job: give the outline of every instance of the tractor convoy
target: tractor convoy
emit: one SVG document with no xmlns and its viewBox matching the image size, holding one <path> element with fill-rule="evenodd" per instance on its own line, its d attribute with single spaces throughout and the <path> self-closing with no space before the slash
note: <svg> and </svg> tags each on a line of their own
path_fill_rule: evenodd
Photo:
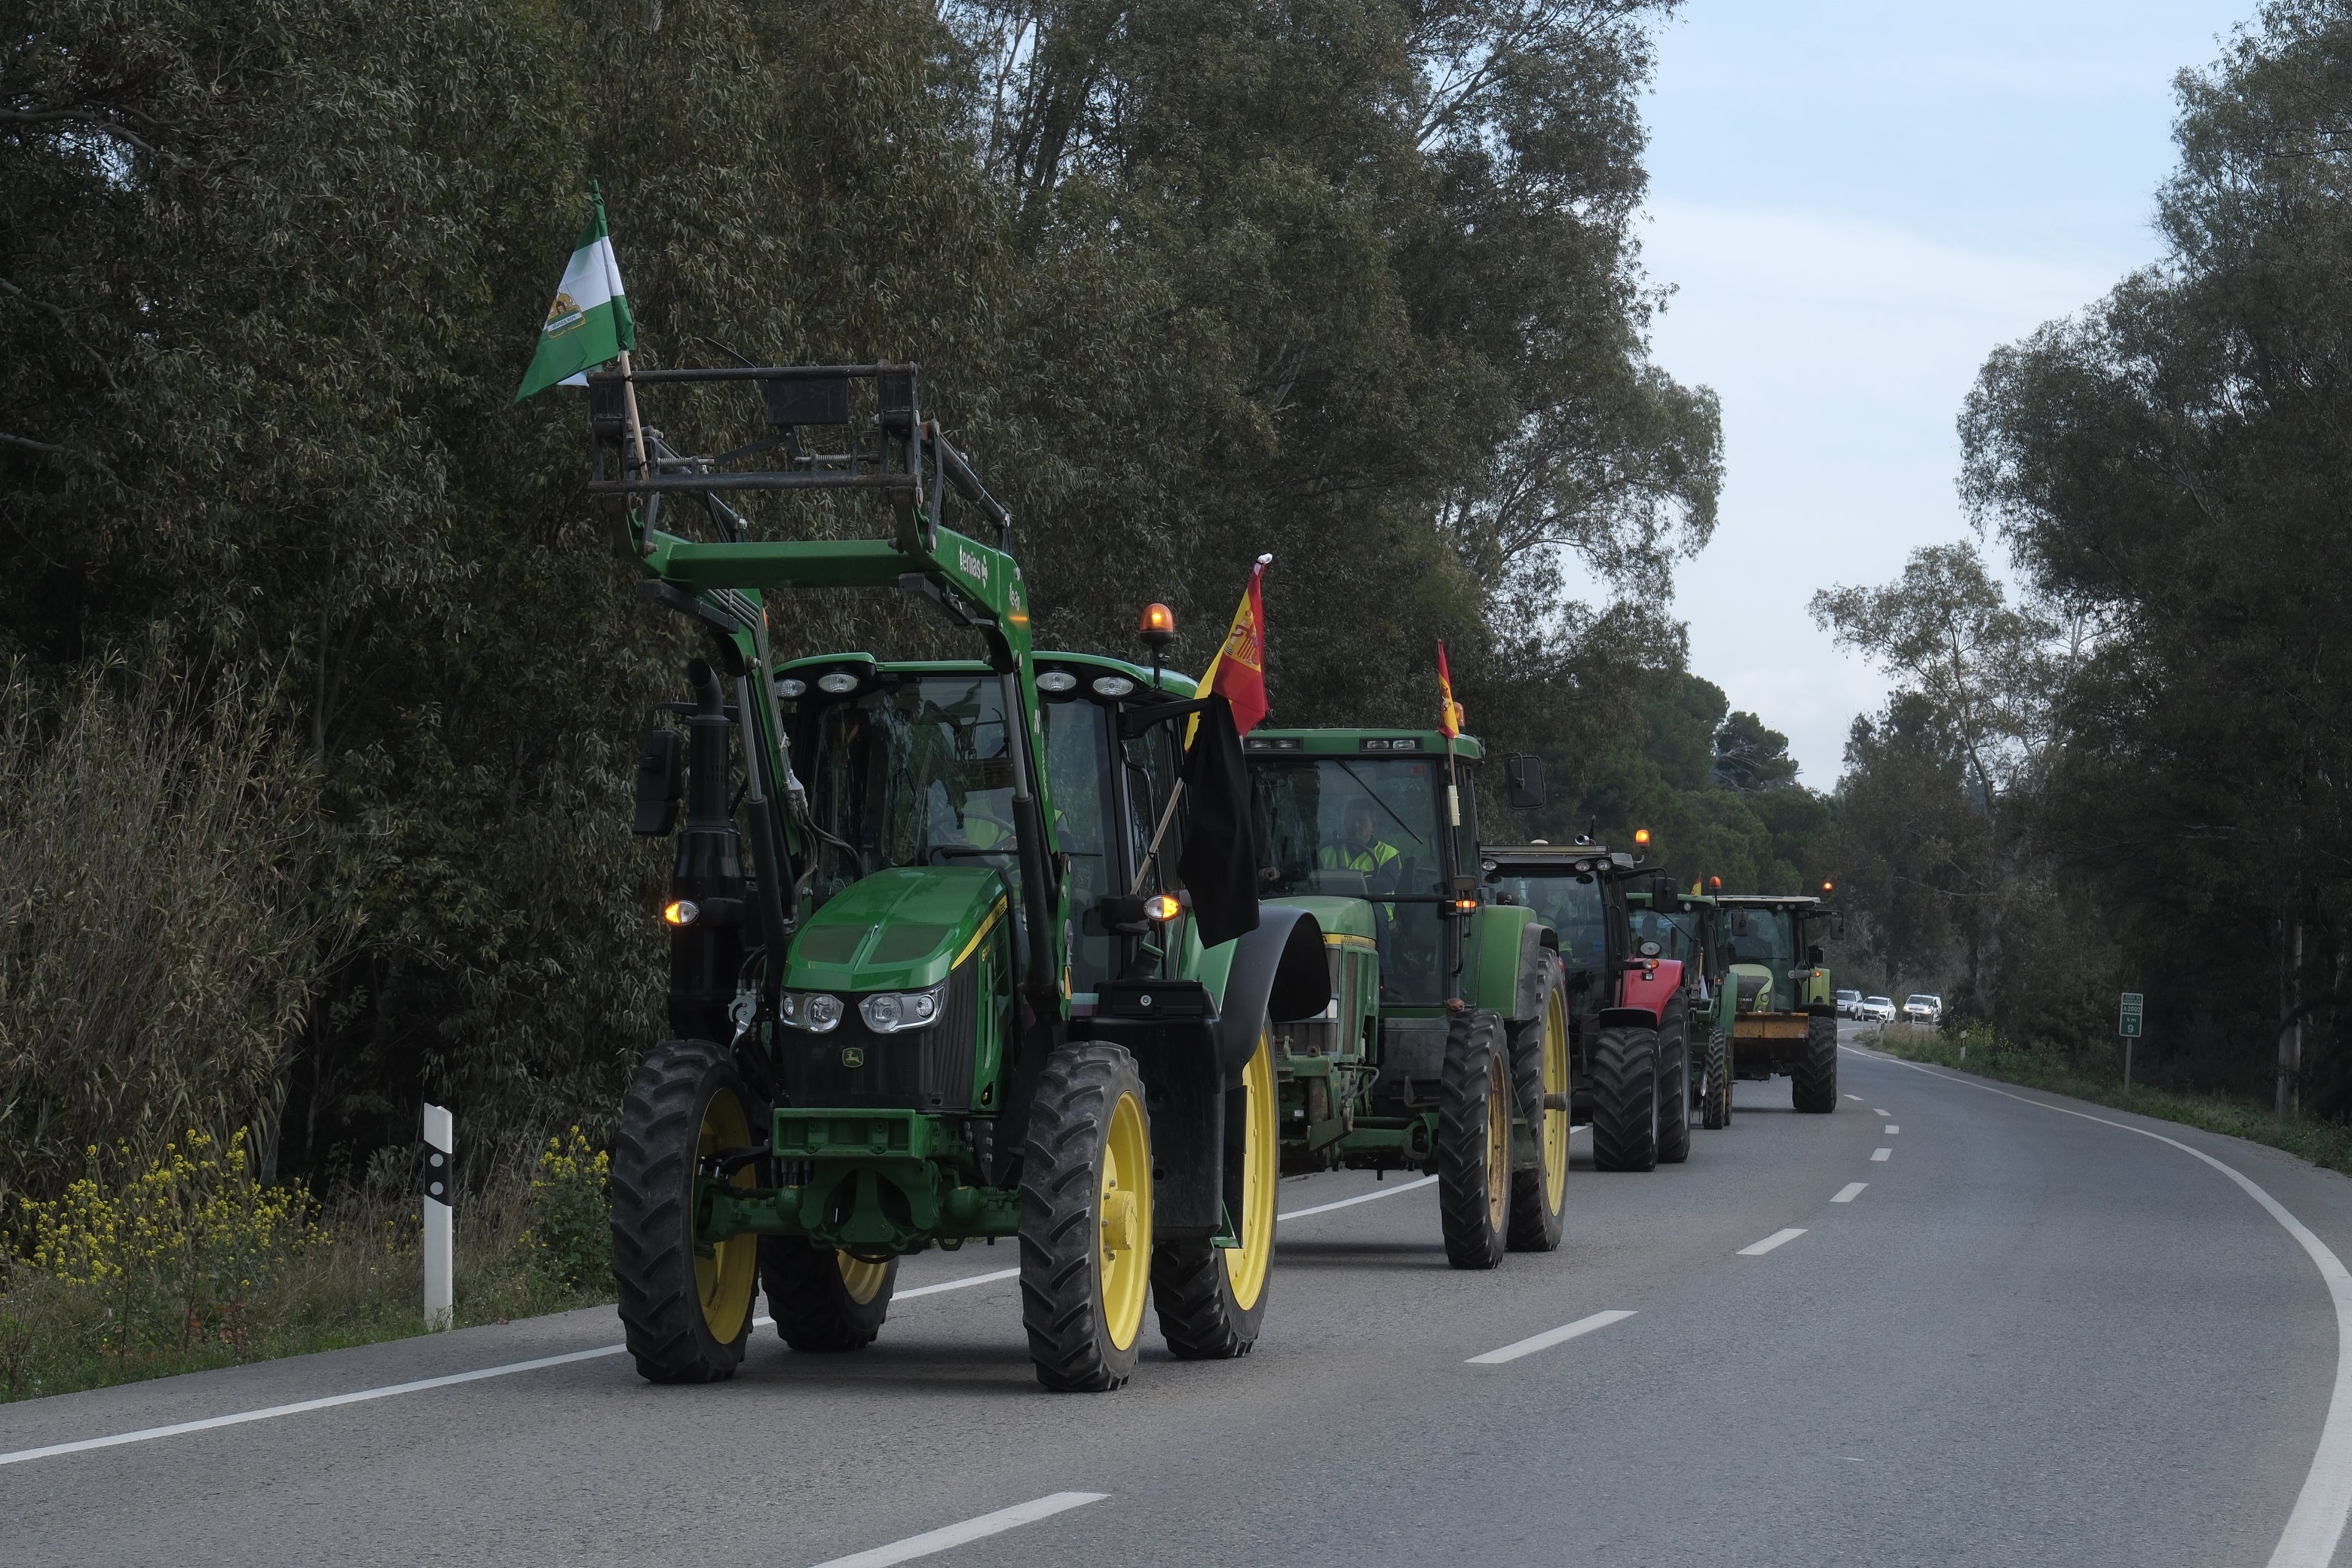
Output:
<svg viewBox="0 0 2352 1568">
<path fill-rule="evenodd" d="M 635 832 L 671 843 L 668 1035 L 638 1066 L 620 1113 L 611 1174 L 615 1278 L 628 1348 L 644 1377 L 669 1384 L 726 1379 L 741 1361 L 761 1293 L 780 1336 L 797 1352 L 854 1352 L 881 1332 L 906 1255 L 1012 1242 L 1031 1362 L 1049 1389 L 1108 1391 L 1133 1373 L 1149 1309 L 1179 1359 L 1244 1356 L 1258 1340 L 1273 1286 L 1278 1179 L 1338 1168 L 1434 1175 L 1446 1258 L 1472 1270 L 1562 1245 L 1572 1124 L 1590 1122 L 1596 1169 L 1642 1172 L 1689 1157 L 1692 1123 L 1727 1125 L 1733 1079 L 1789 1074 L 1801 1111 L 1837 1103 L 1832 992 L 1811 934 L 1831 915 L 1816 900 L 1687 894 L 1635 854 L 1594 844 L 1485 844 L 1477 816 L 1478 742 L 1444 731 L 1238 729 L 1226 698 L 1160 668 L 1173 621 L 1153 605 L 1147 662 L 1036 648 L 1009 516 L 922 407 L 913 364 L 591 373 L 592 494 L 648 599 L 697 629 L 677 699 L 656 706 L 639 745 Z M 950 657 L 902 661 L 857 651 L 780 658 L 782 606 L 856 589 L 917 599 L 958 647 Z M 1542 805 L 1540 766 L 1510 758 L 1509 805 Z M 830 526 L 791 528 L 775 514 L 797 497 Z M 639 398 L 678 421 L 667 435 L 640 416 Z"/>
</svg>

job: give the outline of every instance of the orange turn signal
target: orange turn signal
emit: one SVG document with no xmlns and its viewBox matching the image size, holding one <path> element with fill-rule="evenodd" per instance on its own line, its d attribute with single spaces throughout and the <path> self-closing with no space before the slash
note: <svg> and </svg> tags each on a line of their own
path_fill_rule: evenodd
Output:
<svg viewBox="0 0 2352 1568">
<path fill-rule="evenodd" d="M 1454 900 L 1454 906 L 1458 910 L 1465 912 L 1474 911 L 1480 906 L 1476 898 L 1462 898 Z"/>
<path fill-rule="evenodd" d="M 676 927 L 682 927 L 692 924 L 698 917 L 700 911 L 698 904 L 691 900 L 678 900 L 666 904 L 662 911 L 662 917 L 667 923 Z"/>
<path fill-rule="evenodd" d="M 1154 921 L 1164 922 L 1174 919 L 1181 911 L 1181 906 L 1176 898 L 1164 892 L 1152 896 L 1145 900 L 1145 913 L 1147 918 Z"/>
</svg>

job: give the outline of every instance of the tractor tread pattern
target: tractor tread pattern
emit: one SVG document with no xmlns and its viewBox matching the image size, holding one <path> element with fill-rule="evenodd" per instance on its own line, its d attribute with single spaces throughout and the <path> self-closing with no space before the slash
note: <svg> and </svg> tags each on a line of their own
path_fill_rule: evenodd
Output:
<svg viewBox="0 0 2352 1568">
<path fill-rule="evenodd" d="M 1658 1136 L 1657 1163 L 1675 1165 L 1687 1161 L 1691 1149 L 1690 1100 L 1690 1053 L 1686 1014 L 1678 1003 L 1670 1008 L 1659 1029 L 1657 1072 Z"/>
<path fill-rule="evenodd" d="M 1129 1052 L 1116 1044 L 1081 1041 L 1063 1046 L 1049 1057 L 1035 1087 L 1023 1152 L 1019 1243 L 1024 1324 L 1036 1376 L 1043 1386 L 1059 1392 L 1101 1392 L 1118 1388 L 1131 1373 L 1141 1335 L 1122 1352 L 1105 1331 L 1098 1280 L 1100 1152 L 1107 1142 L 1110 1115 L 1123 1089 L 1145 1103 L 1143 1084 Z"/>
<path fill-rule="evenodd" d="M 1593 1104 L 1591 1128 L 1595 1170 L 1612 1172 L 1647 1172 L 1657 1164 L 1657 1032 L 1653 1028 L 1616 1024 L 1599 1031 L 1591 1056 Z"/>
<path fill-rule="evenodd" d="M 1814 1014 L 1811 1018 L 1805 1056 L 1791 1065 L 1790 1076 L 1793 1109 L 1801 1113 L 1823 1114 L 1835 1110 L 1838 1100 L 1838 1063 L 1835 1019 Z"/>
<path fill-rule="evenodd" d="M 1260 1313 L 1244 1313 L 1234 1300 L 1228 1283 L 1222 1249 L 1204 1242 L 1165 1243 L 1156 1247 L 1152 1258 L 1151 1291 L 1162 1335 L 1172 1353 L 1181 1360 L 1225 1360 L 1248 1354 L 1255 1348 Z M 1262 1288 L 1259 1305 L 1262 1309 L 1265 1293 Z"/>
<path fill-rule="evenodd" d="M 761 1241 L 761 1279 L 779 1336 L 793 1350 L 803 1353 L 839 1353 L 861 1349 L 874 1342 L 887 1319 L 897 1279 L 898 1260 L 892 1259 L 872 1301 L 861 1303 L 849 1295 L 834 1252 L 796 1237 L 766 1237 Z"/>
<path fill-rule="evenodd" d="M 753 1099 L 727 1054 L 709 1041 L 674 1039 L 658 1045 L 636 1068 L 623 1105 L 609 1174 L 614 1281 L 625 1342 L 642 1376 L 661 1384 L 699 1384 L 730 1379 L 743 1358 L 748 1328 L 730 1344 L 716 1343 L 704 1322 L 695 1268 L 693 1196 L 705 1087 L 715 1076 L 751 1110 Z"/>
<path fill-rule="evenodd" d="M 1702 1124 L 1706 1130 L 1720 1130 L 1730 1125 L 1732 1088 L 1730 1079 L 1729 1045 L 1720 1026 L 1711 1026 L 1705 1062 L 1705 1084 L 1703 1089 Z"/>
<path fill-rule="evenodd" d="M 1443 1235 L 1449 1264 L 1459 1269 L 1490 1269 L 1501 1264 L 1507 1246 L 1508 1204 L 1503 1226 L 1490 1224 L 1487 1194 L 1489 1108 L 1495 1053 L 1504 1048 L 1501 1020 L 1490 1011 L 1473 1009 L 1454 1013 L 1450 1017 L 1444 1065 L 1435 1151 Z"/>
<path fill-rule="evenodd" d="M 1553 992 L 1559 983 L 1557 960 L 1547 953 L 1543 960 L 1545 971 L 1536 988 L 1536 1005 L 1533 1018 L 1510 1026 L 1509 1041 L 1516 1097 L 1537 1152 L 1535 1168 L 1512 1172 L 1507 1241 L 1509 1251 L 1550 1252 L 1559 1246 L 1563 1232 L 1563 1214 L 1549 1207 L 1549 1173 L 1544 1166 L 1545 1088 L 1543 1079 L 1544 1034 Z"/>
</svg>

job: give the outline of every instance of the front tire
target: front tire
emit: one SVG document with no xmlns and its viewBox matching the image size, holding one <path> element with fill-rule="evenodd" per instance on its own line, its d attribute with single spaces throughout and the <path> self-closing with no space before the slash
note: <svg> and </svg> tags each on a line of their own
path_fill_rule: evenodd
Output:
<svg viewBox="0 0 2352 1568">
<path fill-rule="evenodd" d="M 1233 1249 L 1198 1242 L 1164 1243 L 1152 1252 L 1151 1286 L 1162 1333 L 1172 1353 L 1184 1360 L 1230 1359 L 1248 1354 L 1258 1338 L 1268 1298 L 1275 1249 L 1276 1192 L 1279 1176 L 1279 1109 L 1271 1058 L 1270 1023 L 1244 1070 L 1241 1089 L 1227 1097 L 1228 1117 L 1239 1104 L 1241 1129 L 1241 1189 L 1238 1211 L 1231 1215 L 1240 1245 Z"/>
<path fill-rule="evenodd" d="M 1823 1114 L 1834 1111 L 1838 1101 L 1836 1024 L 1833 1019 L 1816 1015 L 1811 1017 L 1805 1056 L 1791 1066 L 1790 1074 L 1793 1109 L 1801 1113 Z"/>
<path fill-rule="evenodd" d="M 1662 1027 L 1658 1036 L 1658 1080 L 1655 1098 L 1658 1109 L 1657 1163 L 1669 1165 L 1687 1162 L 1691 1147 L 1690 1106 L 1690 1057 L 1686 1017 L 1677 1011 Z"/>
<path fill-rule="evenodd" d="M 1564 1230 L 1565 1184 L 1570 1163 L 1570 1115 L 1566 1108 L 1571 1087 L 1568 1018 L 1556 965 L 1549 963 L 1538 990 L 1537 1016 L 1511 1030 L 1511 1058 L 1519 1103 L 1529 1125 L 1538 1156 L 1535 1166 L 1512 1171 L 1507 1246 L 1512 1251 L 1548 1252 L 1558 1248 Z"/>
<path fill-rule="evenodd" d="M 1711 1026 L 1705 1061 L 1704 1082 L 1701 1089 L 1702 1125 L 1708 1130 L 1720 1130 L 1729 1126 L 1732 1116 L 1732 1091 L 1729 1043 L 1721 1028 Z"/>
<path fill-rule="evenodd" d="M 1151 1159 L 1145 1086 L 1127 1049 L 1101 1042 L 1076 1042 L 1055 1050 L 1039 1077 L 1024 1147 L 1019 1245 L 1024 1320 L 1036 1376 L 1045 1388 L 1066 1392 L 1100 1392 L 1118 1388 L 1132 1374 L 1150 1274 L 1152 1207 Z"/>
<path fill-rule="evenodd" d="M 1657 1034 L 1654 1028 L 1621 1025 L 1601 1029 L 1591 1052 L 1593 1093 L 1592 1136 L 1595 1169 L 1612 1172 L 1646 1172 L 1655 1168 L 1658 1155 Z"/>
<path fill-rule="evenodd" d="M 1450 1021 L 1441 1090 L 1436 1149 L 1443 1235 L 1449 1263 L 1460 1269 L 1490 1269 L 1500 1264 L 1507 1249 L 1511 1201 L 1510 1144 L 1512 1085 L 1502 1025 L 1493 1013 L 1481 1010 L 1454 1013 Z"/>
<path fill-rule="evenodd" d="M 767 1237 L 760 1247 L 761 1277 L 778 1333 L 794 1351 L 805 1353 L 836 1353 L 857 1350 L 874 1342 L 887 1319 L 898 1266 L 897 1258 L 876 1264 L 796 1237 Z"/>
<path fill-rule="evenodd" d="M 745 1233 L 698 1248 L 698 1181 L 719 1175 L 720 1155 L 750 1151 L 752 1127 L 764 1118 L 732 1061 L 717 1045 L 700 1040 L 671 1040 L 657 1047 L 639 1065 L 625 1100 L 610 1172 L 614 1279 L 626 1343 L 641 1375 L 658 1384 L 700 1384 L 730 1378 L 743 1357 L 758 1271 L 759 1237 Z M 735 1186 L 753 1185 L 757 1170 L 747 1160 L 725 1178 Z"/>
</svg>

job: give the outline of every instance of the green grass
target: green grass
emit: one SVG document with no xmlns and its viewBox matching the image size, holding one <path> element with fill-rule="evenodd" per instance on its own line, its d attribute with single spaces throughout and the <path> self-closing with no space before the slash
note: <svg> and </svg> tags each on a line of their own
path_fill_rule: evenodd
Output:
<svg viewBox="0 0 2352 1568">
<path fill-rule="evenodd" d="M 2151 1089 L 2137 1083 L 2126 1092 L 2118 1071 L 2103 1071 L 2054 1054 L 2014 1049 L 1978 1030 L 1962 1039 L 1899 1027 L 1882 1028 L 1873 1044 L 1888 1055 L 2049 1091 L 2276 1148 L 2324 1167 L 2352 1175 L 2352 1128 L 2335 1123 L 2278 1119 L 2267 1106 L 2232 1098 Z"/>
</svg>

